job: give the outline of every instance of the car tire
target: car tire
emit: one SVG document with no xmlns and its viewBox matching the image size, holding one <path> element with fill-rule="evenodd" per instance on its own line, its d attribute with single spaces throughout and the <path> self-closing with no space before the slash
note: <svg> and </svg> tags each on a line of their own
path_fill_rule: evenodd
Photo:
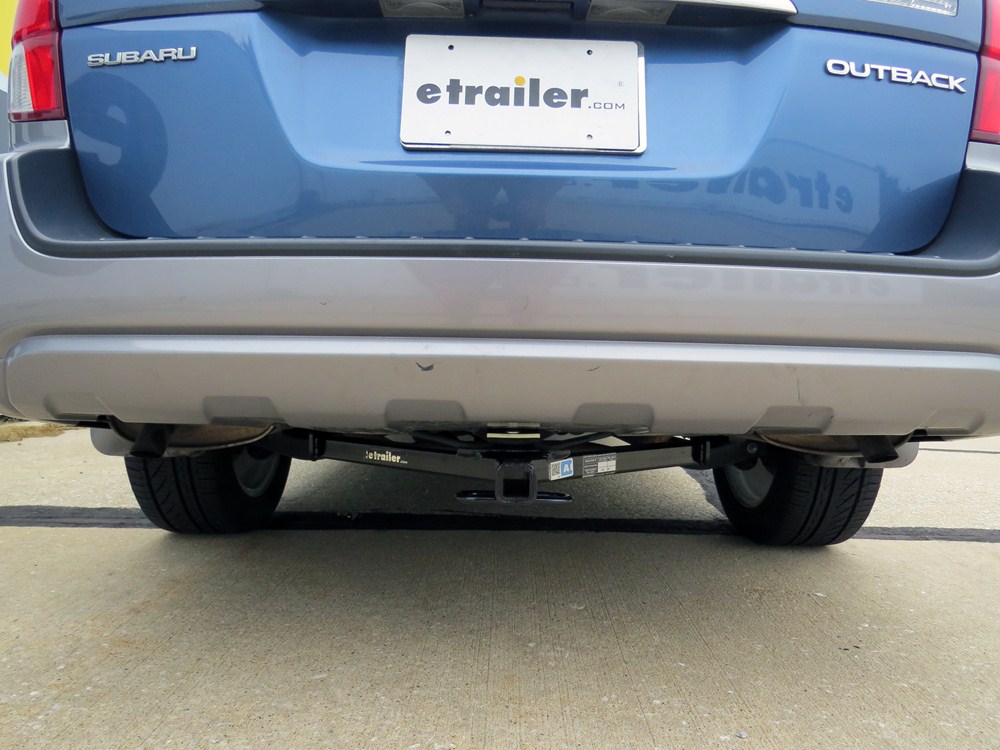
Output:
<svg viewBox="0 0 1000 750">
<path fill-rule="evenodd" d="M 126 457 L 125 462 L 131 487 L 141 509 L 152 524 L 169 531 L 191 534 L 222 534 L 246 532 L 259 528 L 269 520 L 281 497 L 290 467 L 289 457 L 264 453 L 252 446 L 216 450 L 194 457 L 154 458 Z"/>
<path fill-rule="evenodd" d="M 864 524 L 875 502 L 882 476 L 882 469 L 839 469 L 816 466 L 794 452 L 772 449 L 761 457 L 714 470 L 716 485 L 724 512 L 738 533 L 758 543 L 777 546 L 823 546 L 842 542 L 853 536 Z"/>
</svg>

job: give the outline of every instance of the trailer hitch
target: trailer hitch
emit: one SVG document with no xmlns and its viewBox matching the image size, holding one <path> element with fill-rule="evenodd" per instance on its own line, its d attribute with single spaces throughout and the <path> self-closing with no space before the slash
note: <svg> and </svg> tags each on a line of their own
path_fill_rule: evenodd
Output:
<svg viewBox="0 0 1000 750">
<path fill-rule="evenodd" d="M 457 493 L 457 500 L 464 502 L 477 502 L 490 503 L 497 502 L 511 504 L 546 503 L 568 503 L 572 501 L 571 496 L 565 493 L 538 491 L 538 479 L 535 467 L 532 463 L 522 460 L 500 460 L 497 464 L 494 491 L 472 490 Z"/>
</svg>

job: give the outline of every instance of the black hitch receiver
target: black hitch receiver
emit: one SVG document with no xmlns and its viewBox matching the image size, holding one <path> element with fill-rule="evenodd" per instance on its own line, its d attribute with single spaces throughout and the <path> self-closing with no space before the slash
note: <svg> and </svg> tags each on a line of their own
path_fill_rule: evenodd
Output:
<svg viewBox="0 0 1000 750">
<path fill-rule="evenodd" d="M 513 460 L 498 462 L 497 467 L 495 489 L 496 500 L 500 502 L 513 503 L 533 502 L 537 499 L 538 489 L 538 481 L 534 466 L 529 462 Z"/>
</svg>

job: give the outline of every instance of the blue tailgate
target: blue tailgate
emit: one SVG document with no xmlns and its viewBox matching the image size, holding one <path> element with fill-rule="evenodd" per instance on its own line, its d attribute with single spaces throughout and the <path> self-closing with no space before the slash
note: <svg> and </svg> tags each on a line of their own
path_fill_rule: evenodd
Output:
<svg viewBox="0 0 1000 750">
<path fill-rule="evenodd" d="M 597 24 L 580 21 L 521 23 L 467 19 L 448 21 L 316 17 L 273 10 L 139 19 L 73 27 L 64 31 L 63 52 L 70 123 L 87 190 L 100 218 L 121 234 L 142 237 L 398 237 L 563 240 L 721 245 L 869 252 L 904 252 L 923 246 L 937 234 L 950 208 L 968 137 L 978 69 L 975 51 L 933 39 L 934 14 L 862 0 L 851 3 L 915 15 L 932 30 L 918 39 L 795 23 L 776 17 L 764 22 L 716 26 Z M 408 150 L 400 142 L 404 48 L 409 34 L 611 40 L 640 42 L 645 61 L 646 149 L 639 155 Z M 144 63 L 90 66 L 88 57 L 115 63 L 120 53 L 167 50 L 196 51 L 195 59 L 148 59 Z"/>
</svg>

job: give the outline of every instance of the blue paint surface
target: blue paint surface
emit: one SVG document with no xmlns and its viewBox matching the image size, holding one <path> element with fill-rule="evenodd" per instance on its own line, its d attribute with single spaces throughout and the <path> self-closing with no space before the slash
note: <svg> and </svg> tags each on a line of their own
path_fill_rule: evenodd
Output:
<svg viewBox="0 0 1000 750">
<path fill-rule="evenodd" d="M 973 52 L 904 40 L 779 23 L 730 29 L 642 28 L 577 23 L 530 27 L 473 21 L 420 23 L 307 18 L 263 11 L 146 20 L 66 30 L 63 45 L 72 133 L 94 208 L 110 226 L 130 236 L 195 236 L 509 238 L 780 247 L 895 253 L 922 246 L 933 238 L 947 214 L 964 155 L 974 99 L 977 59 Z M 568 36 L 641 41 L 646 57 L 648 148 L 641 156 L 410 152 L 398 144 L 404 43 L 407 33 L 529 34 L 545 38 Z M 829 58 L 888 64 L 967 78 L 967 94 L 828 74 L 824 65 Z M 197 46 L 194 62 L 87 68 L 89 53 Z"/>
</svg>

